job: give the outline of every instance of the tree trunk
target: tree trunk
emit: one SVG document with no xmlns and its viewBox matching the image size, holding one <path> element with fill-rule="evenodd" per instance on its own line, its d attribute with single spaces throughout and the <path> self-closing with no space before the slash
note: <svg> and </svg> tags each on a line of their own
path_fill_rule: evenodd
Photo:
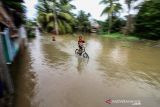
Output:
<svg viewBox="0 0 160 107">
<path fill-rule="evenodd" d="M 55 25 L 55 29 L 56 35 L 59 35 L 59 31 L 58 26 L 57 18 L 56 5 L 55 6 L 53 2 L 53 14 L 55 14 L 54 17 Z"/>
<path fill-rule="evenodd" d="M 55 27 L 56 35 L 59 35 L 58 22 L 57 23 L 56 11 L 54 17 L 55 23 Z"/>
<path fill-rule="evenodd" d="M 109 19 L 109 23 L 108 30 L 108 34 L 110 34 L 112 25 L 112 15 L 110 14 L 108 15 Z"/>
<path fill-rule="evenodd" d="M 132 25 L 131 21 L 130 8 L 129 6 L 128 8 L 128 13 L 126 25 L 125 33 L 127 36 L 130 32 L 131 34 L 132 28 L 131 25 L 132 27 L 131 23 Z"/>
</svg>

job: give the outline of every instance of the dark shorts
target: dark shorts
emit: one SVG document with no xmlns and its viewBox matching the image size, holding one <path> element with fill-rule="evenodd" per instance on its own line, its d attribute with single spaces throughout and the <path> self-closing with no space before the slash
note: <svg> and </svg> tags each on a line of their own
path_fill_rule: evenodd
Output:
<svg viewBox="0 0 160 107">
<path fill-rule="evenodd" d="M 79 49 L 81 49 L 82 51 L 83 47 L 79 45 Z"/>
</svg>

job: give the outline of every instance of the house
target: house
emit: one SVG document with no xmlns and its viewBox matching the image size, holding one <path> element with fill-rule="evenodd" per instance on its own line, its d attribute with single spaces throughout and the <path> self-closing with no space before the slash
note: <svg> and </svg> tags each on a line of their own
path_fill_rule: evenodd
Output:
<svg viewBox="0 0 160 107">
<path fill-rule="evenodd" d="M 96 33 L 97 31 L 100 27 L 100 25 L 96 22 L 98 21 L 95 20 L 91 21 L 91 31 L 92 33 Z"/>
</svg>

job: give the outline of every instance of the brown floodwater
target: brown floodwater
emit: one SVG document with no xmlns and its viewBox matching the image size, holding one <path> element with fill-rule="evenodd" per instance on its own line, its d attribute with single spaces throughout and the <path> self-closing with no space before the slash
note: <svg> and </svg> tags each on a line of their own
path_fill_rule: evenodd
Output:
<svg viewBox="0 0 160 107">
<path fill-rule="evenodd" d="M 89 60 L 83 58 L 75 55 L 74 51 L 77 47 L 77 36 L 60 36 L 56 37 L 56 41 L 54 43 L 51 39 L 51 36 L 44 35 L 37 32 L 37 37 L 34 39 L 28 41 L 28 46 L 23 55 L 19 58 L 17 62 L 12 69 L 14 71 L 15 87 L 16 91 L 15 96 L 14 106 L 17 107 L 159 107 L 160 105 L 160 48 L 152 46 L 152 43 L 143 41 L 138 41 L 136 42 L 116 40 L 110 39 L 92 35 L 88 36 L 85 36 L 86 46 L 86 51 L 89 56 Z M 110 104 L 105 101 L 109 99 L 113 100 Z M 119 102 L 122 100 L 127 102 Z M 120 100 L 117 102 L 114 100 Z"/>
</svg>

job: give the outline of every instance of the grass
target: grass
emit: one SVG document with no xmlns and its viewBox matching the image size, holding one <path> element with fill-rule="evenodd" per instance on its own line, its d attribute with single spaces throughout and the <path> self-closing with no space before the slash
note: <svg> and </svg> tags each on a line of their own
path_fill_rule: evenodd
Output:
<svg viewBox="0 0 160 107">
<path fill-rule="evenodd" d="M 125 40 L 132 41 L 136 41 L 141 39 L 139 38 L 134 36 L 121 34 L 119 33 L 112 33 L 110 34 L 106 34 L 100 35 L 103 37 L 115 39 Z"/>
</svg>

